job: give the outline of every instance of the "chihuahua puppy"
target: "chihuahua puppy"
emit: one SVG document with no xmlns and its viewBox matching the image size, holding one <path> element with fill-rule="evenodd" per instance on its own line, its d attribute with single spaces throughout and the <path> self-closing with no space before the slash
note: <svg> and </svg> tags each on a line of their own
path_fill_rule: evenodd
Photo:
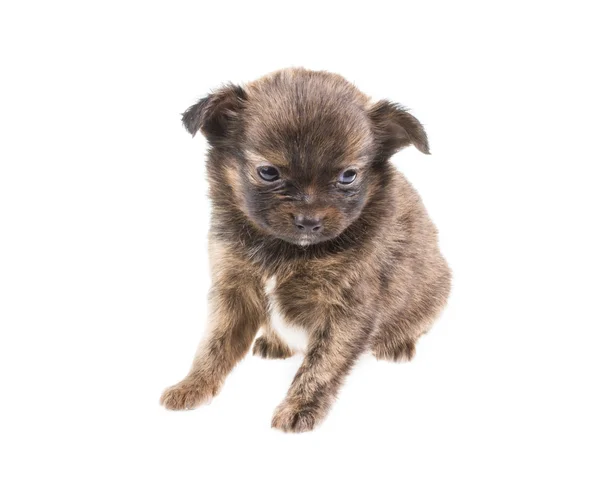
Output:
<svg viewBox="0 0 600 486">
<path fill-rule="evenodd" d="M 298 351 L 306 354 L 285 398 L 275 411 L 271 426 L 287 432 L 309 431 L 325 417 L 344 379 L 361 353 L 370 352 L 380 359 L 396 361 L 412 359 L 417 341 L 445 305 L 450 288 L 451 273 L 438 248 L 437 232 L 415 190 L 390 162 L 391 155 L 411 144 L 427 155 L 429 151 L 427 136 L 420 122 L 400 105 L 386 101 L 374 102 L 338 74 L 286 68 L 244 86 L 228 85 L 200 100 L 183 114 L 183 125 L 193 136 L 200 130 L 208 140 L 207 168 L 213 207 L 209 243 L 212 281 L 208 329 L 185 379 L 163 392 L 161 403 L 170 410 L 192 409 L 215 397 L 229 372 L 254 344 L 252 353 L 266 359 L 286 359 Z"/>
</svg>

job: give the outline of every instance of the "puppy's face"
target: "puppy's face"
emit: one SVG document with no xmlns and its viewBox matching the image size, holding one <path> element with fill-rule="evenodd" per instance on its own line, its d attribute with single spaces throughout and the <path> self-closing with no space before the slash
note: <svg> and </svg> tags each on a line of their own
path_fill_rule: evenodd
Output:
<svg viewBox="0 0 600 486">
<path fill-rule="evenodd" d="M 334 238 L 358 218 L 374 184 L 365 159 L 343 155 L 337 159 L 332 157 L 327 164 L 307 163 L 300 160 L 290 161 L 273 153 L 264 156 L 261 150 L 247 150 L 246 160 L 238 172 L 242 187 L 243 207 L 245 212 L 253 222 L 271 235 L 289 242 L 303 246 Z"/>
<path fill-rule="evenodd" d="M 212 168 L 211 184 L 226 184 L 235 196 L 231 199 L 254 225 L 273 237 L 301 246 L 310 245 L 335 238 L 357 219 L 369 199 L 376 196 L 381 180 L 380 168 L 394 152 L 413 142 L 422 152 L 428 152 L 426 136 L 419 122 L 399 107 L 386 102 L 370 104 L 368 98 L 341 77 L 328 73 L 299 70 L 283 70 L 261 79 L 244 87 L 228 86 L 202 100 L 184 113 L 184 124 L 192 134 L 201 129 L 214 149 L 222 153 L 221 162 Z"/>
</svg>

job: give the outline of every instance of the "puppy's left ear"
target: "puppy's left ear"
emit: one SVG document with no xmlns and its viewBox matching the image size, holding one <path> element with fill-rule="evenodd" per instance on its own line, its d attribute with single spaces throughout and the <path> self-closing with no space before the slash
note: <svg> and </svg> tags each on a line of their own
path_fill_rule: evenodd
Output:
<svg viewBox="0 0 600 486">
<path fill-rule="evenodd" d="M 238 117 L 243 107 L 246 98 L 246 93 L 242 87 L 233 84 L 229 84 L 212 93 L 187 109 L 182 115 L 182 121 L 185 127 L 193 136 L 199 131 L 205 135 L 209 142 L 214 143 L 226 138 L 229 134 L 233 125 Z"/>
<path fill-rule="evenodd" d="M 400 105 L 384 100 L 378 102 L 370 108 L 368 112 L 373 124 L 375 137 L 380 147 L 382 157 L 386 159 L 401 149 L 411 144 L 413 144 L 421 153 L 430 154 L 427 136 L 421 123 L 404 108 Z"/>
</svg>

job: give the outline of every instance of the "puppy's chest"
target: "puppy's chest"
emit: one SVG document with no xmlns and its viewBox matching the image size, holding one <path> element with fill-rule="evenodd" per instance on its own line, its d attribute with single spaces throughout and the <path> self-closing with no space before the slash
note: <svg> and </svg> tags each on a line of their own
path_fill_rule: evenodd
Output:
<svg viewBox="0 0 600 486">
<path fill-rule="evenodd" d="M 265 285 L 265 291 L 268 301 L 271 328 L 286 345 L 291 349 L 295 351 L 306 352 L 308 345 L 308 334 L 307 330 L 296 322 L 290 322 L 284 315 L 283 303 L 277 295 L 277 278 L 274 276 L 268 279 Z"/>
</svg>

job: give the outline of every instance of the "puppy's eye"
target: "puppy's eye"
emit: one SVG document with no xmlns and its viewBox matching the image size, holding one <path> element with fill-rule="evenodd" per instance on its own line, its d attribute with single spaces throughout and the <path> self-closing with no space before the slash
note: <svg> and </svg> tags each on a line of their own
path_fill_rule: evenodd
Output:
<svg viewBox="0 0 600 486">
<path fill-rule="evenodd" d="M 345 185 L 350 184 L 355 180 L 357 176 L 357 172 L 356 171 L 352 169 L 348 169 L 341 173 L 338 179 L 338 182 Z"/>
<path fill-rule="evenodd" d="M 262 166 L 258 168 L 258 173 L 261 178 L 266 181 L 271 182 L 278 180 L 281 177 L 278 171 L 275 167 L 269 166 Z"/>
</svg>

